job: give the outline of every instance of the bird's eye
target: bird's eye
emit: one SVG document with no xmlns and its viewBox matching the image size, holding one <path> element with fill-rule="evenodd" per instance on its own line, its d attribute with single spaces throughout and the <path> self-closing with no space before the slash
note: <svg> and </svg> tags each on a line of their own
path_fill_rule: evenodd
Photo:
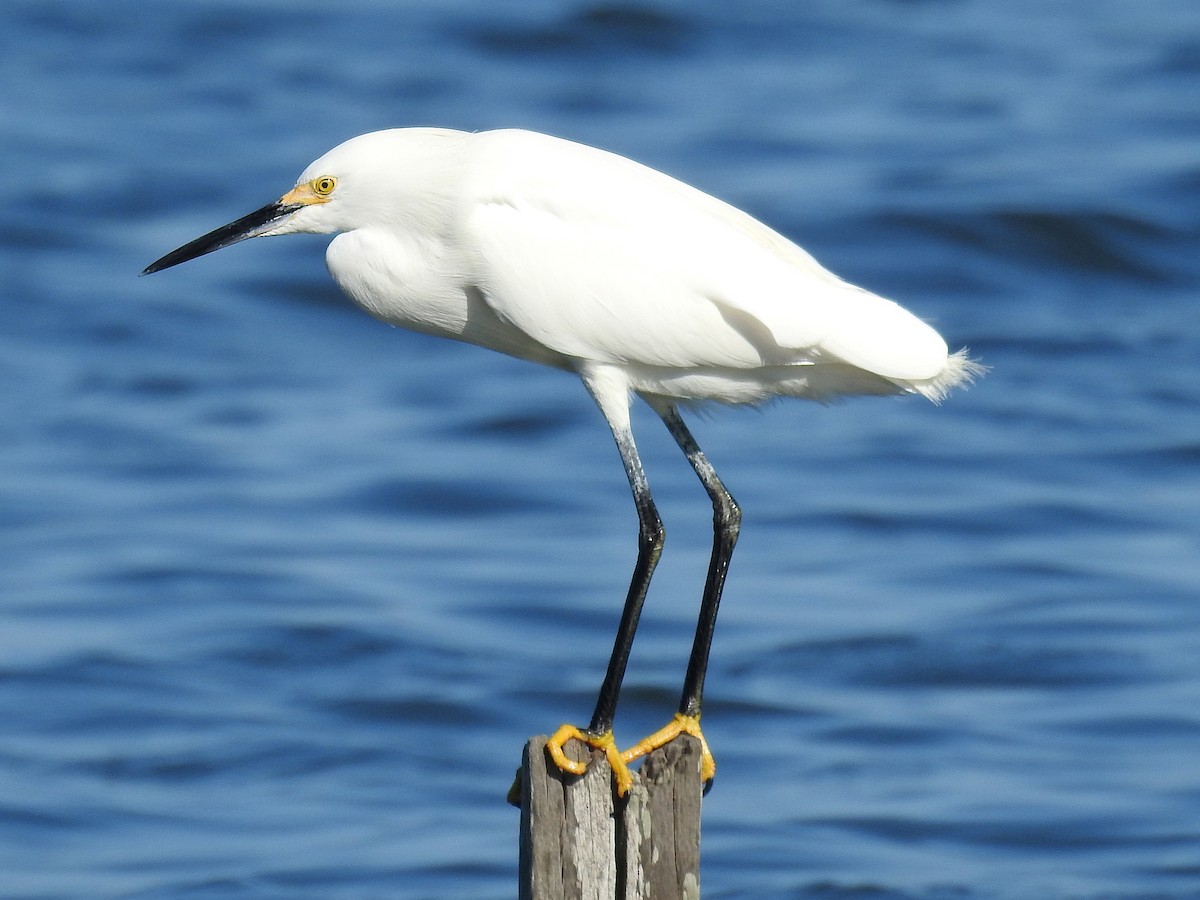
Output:
<svg viewBox="0 0 1200 900">
<path fill-rule="evenodd" d="M 329 176 L 322 176 L 312 180 L 311 185 L 312 189 L 318 196 L 325 197 L 330 195 L 336 187 L 337 182 L 336 178 Z"/>
</svg>

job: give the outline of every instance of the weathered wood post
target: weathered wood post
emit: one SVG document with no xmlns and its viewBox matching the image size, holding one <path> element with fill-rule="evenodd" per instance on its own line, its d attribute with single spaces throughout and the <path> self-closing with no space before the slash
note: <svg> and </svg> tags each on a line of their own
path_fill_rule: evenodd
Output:
<svg viewBox="0 0 1200 900">
<path fill-rule="evenodd" d="M 699 843 L 702 794 L 699 741 L 684 734 L 646 757 L 627 797 L 616 798 L 609 767 L 602 754 L 571 740 L 565 748 L 572 759 L 591 759 L 586 775 L 575 776 L 562 772 L 547 758 L 545 736 L 534 737 L 526 745 L 521 773 L 520 900 L 699 900 Z"/>
</svg>

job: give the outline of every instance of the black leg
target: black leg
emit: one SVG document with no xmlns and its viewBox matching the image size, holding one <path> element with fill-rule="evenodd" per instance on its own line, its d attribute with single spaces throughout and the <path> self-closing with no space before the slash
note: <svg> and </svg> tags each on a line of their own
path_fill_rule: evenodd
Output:
<svg viewBox="0 0 1200 900">
<path fill-rule="evenodd" d="M 605 417 L 615 438 L 633 495 L 639 521 L 638 555 L 609 662 L 589 728 L 585 731 L 566 723 L 547 739 L 546 749 L 557 766 L 565 772 L 580 775 L 586 771 L 586 764 L 570 759 L 564 751 L 565 743 L 574 739 L 603 753 L 612 769 L 618 795 L 625 796 L 632 786 L 632 777 L 626 761 L 612 734 L 612 726 L 632 645 L 651 578 L 663 548 L 664 530 L 653 501 L 633 437 L 629 420 L 629 385 L 623 373 L 598 365 L 581 372 L 582 380 Z"/>
<path fill-rule="evenodd" d="M 674 406 L 655 407 L 671 434 L 689 461 L 712 501 L 714 512 L 714 542 L 694 640 L 679 706 L 680 716 L 699 717 L 705 677 L 720 600 L 731 556 L 740 530 L 741 512 L 736 502 L 722 483 L 683 422 Z"/>
<path fill-rule="evenodd" d="M 614 425 L 610 422 L 633 495 L 639 520 L 638 555 L 606 673 L 588 731 L 591 735 L 602 735 L 611 731 L 621 686 L 650 580 L 663 548 L 665 532 L 651 495 L 630 428 L 626 425 Z"/>
<path fill-rule="evenodd" d="M 701 777 L 710 785 L 716 768 L 699 726 L 704 681 L 722 591 L 741 522 L 741 512 L 690 433 L 674 406 L 659 398 L 646 397 L 684 453 L 712 501 L 714 512 L 714 543 L 693 644 L 678 711 L 671 723 L 622 753 L 616 746 L 612 731 L 620 691 L 649 584 L 663 548 L 665 533 L 654 503 L 629 425 L 627 389 L 622 385 L 618 391 L 586 376 L 584 381 L 603 412 L 615 438 L 635 502 L 639 521 L 638 555 L 606 673 L 587 732 L 563 724 L 547 742 L 547 750 L 562 770 L 581 775 L 587 767 L 567 758 L 563 751 L 566 741 L 575 738 L 604 753 L 613 770 L 619 795 L 625 796 L 633 781 L 627 764 L 685 732 L 701 743 Z"/>
</svg>

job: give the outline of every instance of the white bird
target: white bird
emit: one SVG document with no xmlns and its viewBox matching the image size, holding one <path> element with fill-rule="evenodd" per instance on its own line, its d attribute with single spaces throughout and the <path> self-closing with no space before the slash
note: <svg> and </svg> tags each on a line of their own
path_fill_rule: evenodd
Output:
<svg viewBox="0 0 1200 900">
<path fill-rule="evenodd" d="M 961 350 L 951 355 L 937 331 L 898 305 L 835 277 L 804 250 L 742 211 L 648 167 L 614 154 L 546 135 L 514 129 L 472 133 L 430 128 L 404 128 L 364 134 L 343 143 L 312 163 L 282 199 L 178 248 L 145 268 L 147 275 L 251 237 L 297 233 L 337 233 L 326 254 L 329 271 L 346 294 L 367 312 L 393 325 L 472 343 L 578 374 L 611 428 L 633 493 L 640 525 L 637 560 L 608 667 L 588 729 L 562 725 L 548 744 L 560 768 L 582 774 L 584 765 L 567 759 L 561 746 L 573 736 L 606 753 L 622 796 L 632 784 L 627 763 L 685 731 L 701 740 L 704 778 L 710 783 L 716 768 L 699 728 L 703 683 L 721 593 L 742 514 L 688 431 L 677 408 L 705 401 L 749 405 L 781 395 L 823 401 L 846 395 L 920 394 L 934 401 L 984 371 Z M 714 545 L 678 714 L 665 728 L 622 753 L 611 736 L 618 695 L 649 581 L 663 547 L 664 533 L 630 429 L 631 396 L 638 395 L 660 416 L 705 487 L 714 507 Z"/>
</svg>

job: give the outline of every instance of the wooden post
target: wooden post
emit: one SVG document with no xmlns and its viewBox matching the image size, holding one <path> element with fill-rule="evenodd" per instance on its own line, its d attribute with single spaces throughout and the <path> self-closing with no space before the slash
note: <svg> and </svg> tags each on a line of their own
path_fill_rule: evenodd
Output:
<svg viewBox="0 0 1200 900">
<path fill-rule="evenodd" d="M 602 754 L 571 740 L 565 749 L 573 759 L 590 759 L 587 774 L 575 777 L 561 771 L 548 758 L 545 735 L 532 738 L 526 745 L 521 773 L 520 900 L 699 900 L 699 843 L 702 788 L 700 777 L 700 744 L 695 738 L 683 735 L 646 757 L 627 797 L 616 798 L 609 767 Z"/>
</svg>

